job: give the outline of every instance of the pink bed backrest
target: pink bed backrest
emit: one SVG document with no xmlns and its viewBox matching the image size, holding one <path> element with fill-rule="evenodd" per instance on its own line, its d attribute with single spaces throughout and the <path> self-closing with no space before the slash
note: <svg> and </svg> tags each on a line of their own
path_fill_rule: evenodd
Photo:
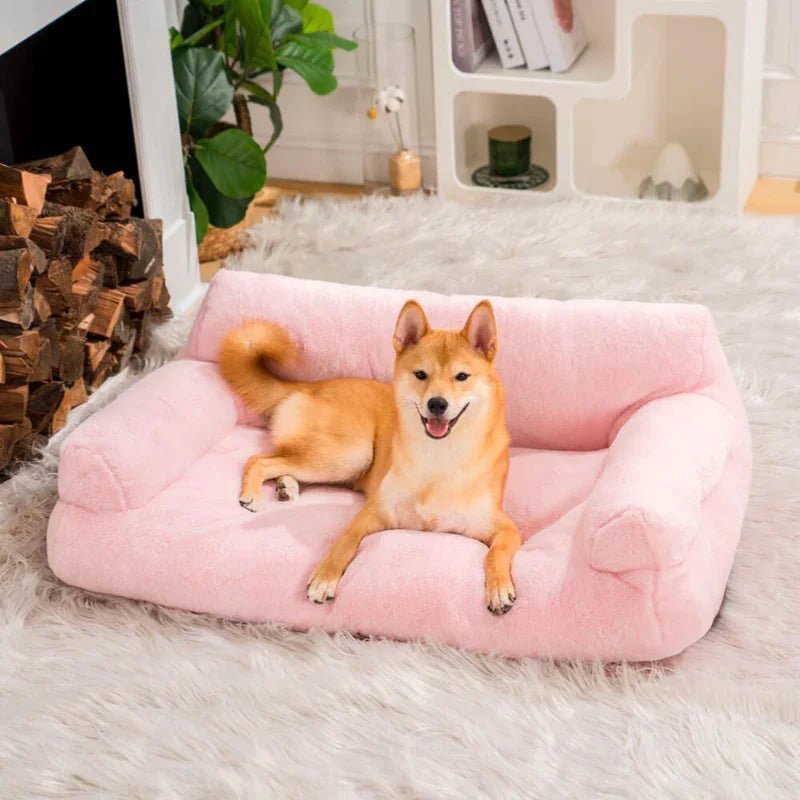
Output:
<svg viewBox="0 0 800 800">
<path fill-rule="evenodd" d="M 731 397 L 732 380 L 708 310 L 699 305 L 592 301 L 559 301 L 525 298 L 492 298 L 500 333 L 497 366 L 505 384 L 508 422 L 514 446 L 571 450 L 600 449 L 606 447 L 626 418 L 648 400 L 685 391 L 701 391 L 724 402 Z M 396 316 L 406 299 L 414 297 L 424 306 L 433 327 L 460 327 L 479 297 L 353 286 L 254 273 L 223 271 L 213 278 L 183 356 L 206 361 L 216 360 L 222 335 L 237 323 L 254 318 L 267 318 L 286 326 L 300 349 L 300 361 L 286 377 L 309 380 L 346 376 L 391 380 L 394 355 L 391 339 Z"/>
</svg>

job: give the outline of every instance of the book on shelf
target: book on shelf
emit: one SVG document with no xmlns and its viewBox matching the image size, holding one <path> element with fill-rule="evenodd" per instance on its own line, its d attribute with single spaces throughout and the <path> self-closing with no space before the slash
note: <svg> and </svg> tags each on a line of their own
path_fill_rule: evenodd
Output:
<svg viewBox="0 0 800 800">
<path fill-rule="evenodd" d="M 505 0 L 482 0 L 483 5 L 502 67 L 508 69 L 525 65 L 525 60 L 516 31 L 512 22 L 510 12 Z"/>
<path fill-rule="evenodd" d="M 533 14 L 533 10 L 529 0 L 506 0 L 514 27 L 518 37 L 525 61 L 529 70 L 536 70 L 546 68 L 549 64 L 541 37 Z"/>
<path fill-rule="evenodd" d="M 553 72 L 563 72 L 568 70 L 587 46 L 587 39 L 583 25 L 572 0 L 529 0 L 550 67 Z"/>
<path fill-rule="evenodd" d="M 460 70 L 466 72 L 474 72 L 485 59 L 494 46 L 493 39 L 481 0 L 450 0 L 451 22 L 452 59 L 455 66 Z"/>
</svg>

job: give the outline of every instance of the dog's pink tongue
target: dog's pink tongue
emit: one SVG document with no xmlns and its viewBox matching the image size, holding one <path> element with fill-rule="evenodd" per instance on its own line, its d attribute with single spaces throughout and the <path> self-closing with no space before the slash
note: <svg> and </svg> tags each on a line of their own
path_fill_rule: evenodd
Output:
<svg viewBox="0 0 800 800">
<path fill-rule="evenodd" d="M 439 438 L 443 437 L 448 432 L 448 421 L 440 418 L 426 419 L 426 428 L 430 435 Z"/>
</svg>

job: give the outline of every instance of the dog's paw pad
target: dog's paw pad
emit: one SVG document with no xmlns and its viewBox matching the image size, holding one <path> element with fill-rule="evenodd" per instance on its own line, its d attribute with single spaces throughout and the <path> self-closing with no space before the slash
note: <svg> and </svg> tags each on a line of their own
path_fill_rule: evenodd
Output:
<svg viewBox="0 0 800 800">
<path fill-rule="evenodd" d="M 265 507 L 265 502 L 263 497 L 247 497 L 243 496 L 239 498 L 239 503 L 242 507 L 251 512 L 256 513 L 263 511 Z"/>
</svg>

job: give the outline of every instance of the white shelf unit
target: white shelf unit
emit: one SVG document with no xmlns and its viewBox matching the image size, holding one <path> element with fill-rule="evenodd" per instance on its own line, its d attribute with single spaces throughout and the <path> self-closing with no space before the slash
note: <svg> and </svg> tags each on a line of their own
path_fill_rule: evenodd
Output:
<svg viewBox="0 0 800 800">
<path fill-rule="evenodd" d="M 493 55 L 472 74 L 456 70 L 451 59 L 450 0 L 432 0 L 431 7 L 436 110 L 438 192 L 446 198 L 475 199 L 488 194 L 511 194 L 535 201 L 547 196 L 604 196 L 633 200 L 657 153 L 669 140 L 682 142 L 710 192 L 705 204 L 732 210 L 742 209 L 757 177 L 766 13 L 765 2 L 750 0 L 574 0 L 591 42 L 569 72 L 503 70 Z M 523 123 L 533 130 L 532 160 L 546 167 L 552 177 L 541 189 L 525 191 L 479 187 L 471 182 L 472 171 L 488 162 L 487 130 L 496 125 Z"/>
</svg>

